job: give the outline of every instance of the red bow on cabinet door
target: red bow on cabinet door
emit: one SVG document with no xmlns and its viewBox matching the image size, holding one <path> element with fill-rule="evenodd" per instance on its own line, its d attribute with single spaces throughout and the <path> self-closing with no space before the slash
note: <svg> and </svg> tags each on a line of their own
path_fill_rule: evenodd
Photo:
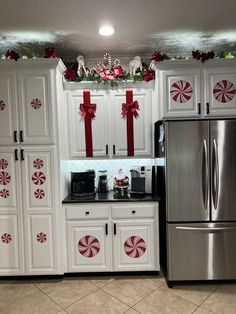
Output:
<svg viewBox="0 0 236 314">
<path fill-rule="evenodd" d="M 86 157 L 93 157 L 93 152 L 92 133 L 92 125 L 91 121 L 95 118 L 96 104 L 91 104 L 90 97 L 90 91 L 83 91 L 83 97 L 84 103 L 80 104 L 80 108 L 81 114 L 84 118 L 85 126 L 85 133 L 86 153 Z"/>
<path fill-rule="evenodd" d="M 139 105 L 137 101 L 133 101 L 133 91 L 131 90 L 126 90 L 126 103 L 123 103 L 122 106 L 122 114 L 121 112 L 122 117 L 127 119 L 127 155 L 130 156 L 134 156 L 134 134 L 133 121 L 133 117 L 137 118 L 139 115 L 137 111 L 138 109 L 139 111 Z"/>
</svg>

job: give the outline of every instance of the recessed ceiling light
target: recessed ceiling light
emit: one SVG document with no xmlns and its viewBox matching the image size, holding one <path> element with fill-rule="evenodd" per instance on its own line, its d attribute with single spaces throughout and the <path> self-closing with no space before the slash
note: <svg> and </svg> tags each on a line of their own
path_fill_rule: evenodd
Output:
<svg viewBox="0 0 236 314">
<path fill-rule="evenodd" d="M 105 36 L 110 36 L 114 34 L 114 29 L 113 27 L 108 25 L 103 25 L 105 26 L 100 27 L 99 32 L 100 35 Z"/>
</svg>

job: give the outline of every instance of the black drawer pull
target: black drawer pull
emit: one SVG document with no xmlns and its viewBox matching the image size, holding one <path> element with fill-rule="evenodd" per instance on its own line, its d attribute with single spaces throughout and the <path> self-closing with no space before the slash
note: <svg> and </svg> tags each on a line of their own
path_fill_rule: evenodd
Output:
<svg viewBox="0 0 236 314">
<path fill-rule="evenodd" d="M 89 215 L 90 213 L 91 212 L 87 211 L 86 210 L 85 215 Z"/>
<path fill-rule="evenodd" d="M 14 141 L 16 144 L 18 140 L 17 137 L 17 131 L 14 131 Z"/>
<path fill-rule="evenodd" d="M 20 142 L 24 142 L 23 135 L 23 131 L 20 131 Z"/>
<path fill-rule="evenodd" d="M 206 103 L 206 114 L 209 114 L 209 103 Z"/>
<path fill-rule="evenodd" d="M 106 223 L 105 226 L 105 234 L 108 235 L 108 223 Z"/>
<path fill-rule="evenodd" d="M 132 210 L 132 214 L 135 214 L 137 212 L 134 210 Z"/>
<path fill-rule="evenodd" d="M 115 145 L 113 145 L 113 155 L 115 155 L 116 154 Z"/>
<path fill-rule="evenodd" d="M 106 144 L 106 155 L 108 155 L 108 144 Z"/>
<path fill-rule="evenodd" d="M 116 223 L 114 223 L 114 235 L 116 235 Z"/>
<path fill-rule="evenodd" d="M 201 105 L 202 104 L 198 103 L 198 113 L 200 116 L 201 112 Z"/>
<path fill-rule="evenodd" d="M 24 157 L 24 149 L 21 149 L 20 153 L 21 155 L 21 160 L 24 161 L 25 160 Z"/>
<path fill-rule="evenodd" d="M 16 148 L 14 151 L 15 157 L 15 161 L 18 161 L 19 160 L 18 155 L 18 150 Z"/>
</svg>

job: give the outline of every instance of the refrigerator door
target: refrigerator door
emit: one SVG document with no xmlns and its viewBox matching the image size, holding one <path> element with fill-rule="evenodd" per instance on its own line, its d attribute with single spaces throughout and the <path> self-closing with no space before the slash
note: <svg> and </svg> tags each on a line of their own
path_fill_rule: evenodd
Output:
<svg viewBox="0 0 236 314">
<path fill-rule="evenodd" d="M 236 223 L 196 223 L 194 224 L 168 224 L 167 228 L 168 246 L 168 280 L 209 280 L 236 279 L 236 252 L 235 248 L 236 238 Z"/>
<path fill-rule="evenodd" d="M 170 121 L 165 123 L 166 127 L 166 154 L 167 196 L 167 221 L 171 222 L 198 221 L 208 221 L 210 217 L 209 204 L 209 194 L 210 196 L 209 185 L 209 121 Z"/>
<path fill-rule="evenodd" d="M 236 120 L 218 120 L 216 121 L 210 121 L 211 161 L 211 209 L 212 207 L 211 217 L 213 221 L 236 221 L 236 150 Z"/>
</svg>

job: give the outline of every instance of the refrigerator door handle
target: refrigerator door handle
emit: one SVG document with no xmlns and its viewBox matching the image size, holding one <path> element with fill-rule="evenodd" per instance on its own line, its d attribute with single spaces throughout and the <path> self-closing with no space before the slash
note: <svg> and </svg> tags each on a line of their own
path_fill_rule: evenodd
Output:
<svg viewBox="0 0 236 314">
<path fill-rule="evenodd" d="M 203 196 L 204 206 L 207 211 L 208 201 L 208 182 L 209 178 L 208 165 L 208 158 L 207 147 L 207 143 L 205 139 L 204 138 L 203 147 L 203 166 L 202 170 L 203 170 L 202 176 L 203 180 Z"/>
<path fill-rule="evenodd" d="M 214 227 L 191 227 L 183 226 L 179 226 L 175 228 L 179 230 L 194 231 L 203 231 L 207 232 L 212 231 L 210 232 L 225 231 L 236 230 L 236 226 L 230 226 Z"/>
<path fill-rule="evenodd" d="M 218 199 L 219 181 L 219 169 L 218 156 L 218 152 L 216 140 L 214 138 L 213 143 L 213 154 L 212 158 L 213 158 L 212 162 L 213 172 L 213 200 L 214 208 L 216 211 L 218 203 Z"/>
</svg>

